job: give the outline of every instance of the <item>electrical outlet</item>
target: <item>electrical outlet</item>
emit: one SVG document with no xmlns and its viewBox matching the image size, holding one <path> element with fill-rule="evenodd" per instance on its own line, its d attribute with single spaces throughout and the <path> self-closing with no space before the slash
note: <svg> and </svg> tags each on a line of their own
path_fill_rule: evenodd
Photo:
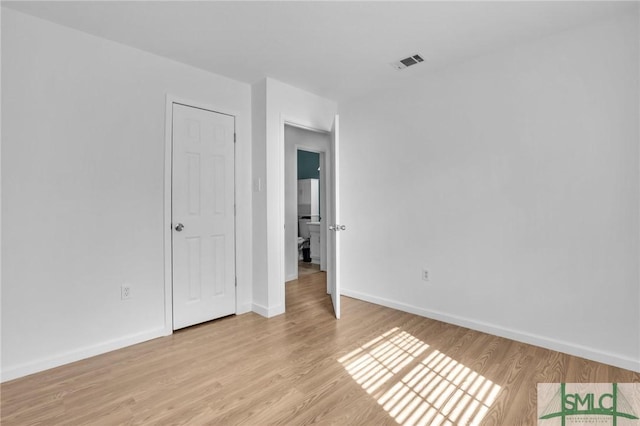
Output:
<svg viewBox="0 0 640 426">
<path fill-rule="evenodd" d="M 422 272 L 422 280 L 425 281 L 429 281 L 429 271 L 427 269 L 423 269 Z"/>
<path fill-rule="evenodd" d="M 131 289 L 130 285 L 126 284 L 125 284 L 121 286 L 121 299 L 123 300 L 130 299 L 131 297 Z"/>
</svg>

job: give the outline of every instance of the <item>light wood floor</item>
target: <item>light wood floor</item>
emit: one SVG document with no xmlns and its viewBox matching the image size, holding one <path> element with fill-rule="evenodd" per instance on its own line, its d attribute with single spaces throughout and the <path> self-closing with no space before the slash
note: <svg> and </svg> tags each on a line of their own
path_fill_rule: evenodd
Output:
<svg viewBox="0 0 640 426">
<path fill-rule="evenodd" d="M 276 424 L 297 425 L 314 423 L 343 425 L 444 424 L 536 425 L 536 382 L 639 382 L 639 374 L 343 297 L 343 319 L 334 321 L 330 299 L 325 294 L 325 275 L 321 271 L 287 284 L 287 313 L 268 320 L 252 313 L 229 317 L 181 331 L 172 335 L 6 383 L 1 386 L 1 425 L 71 425 L 182 424 L 259 425 Z"/>
<path fill-rule="evenodd" d="M 305 275 L 312 274 L 314 274 L 320 271 L 320 265 L 307 262 L 299 261 L 298 264 L 298 274 L 299 278 L 301 278 Z"/>
</svg>

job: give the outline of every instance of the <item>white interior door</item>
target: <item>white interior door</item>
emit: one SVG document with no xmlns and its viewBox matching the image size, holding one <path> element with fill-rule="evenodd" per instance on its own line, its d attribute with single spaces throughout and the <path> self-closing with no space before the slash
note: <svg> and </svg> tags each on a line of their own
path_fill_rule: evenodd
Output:
<svg viewBox="0 0 640 426">
<path fill-rule="evenodd" d="M 178 329 L 235 313 L 236 294 L 235 289 L 234 145 L 235 119 L 231 116 L 175 103 L 173 107 L 172 135 L 172 229 L 173 311 L 173 328 Z"/>
<path fill-rule="evenodd" d="M 330 151 L 331 159 L 330 163 L 329 184 L 329 196 L 330 201 L 329 211 L 327 252 L 329 259 L 327 282 L 328 291 L 331 296 L 336 318 L 340 319 L 340 232 L 346 228 L 340 223 L 339 184 L 339 116 L 336 114 L 331 132 Z"/>
</svg>

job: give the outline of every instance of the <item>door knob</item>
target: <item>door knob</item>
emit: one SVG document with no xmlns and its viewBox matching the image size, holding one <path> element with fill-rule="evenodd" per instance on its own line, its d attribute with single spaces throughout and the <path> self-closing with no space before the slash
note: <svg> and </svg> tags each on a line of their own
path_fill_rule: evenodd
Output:
<svg viewBox="0 0 640 426">
<path fill-rule="evenodd" d="M 346 230 L 346 226 L 344 225 L 330 225 L 329 228 L 329 230 L 334 231 Z"/>
<path fill-rule="evenodd" d="M 176 227 L 175 228 L 176 231 L 180 232 L 184 229 L 184 225 L 182 223 L 178 223 Z"/>
</svg>

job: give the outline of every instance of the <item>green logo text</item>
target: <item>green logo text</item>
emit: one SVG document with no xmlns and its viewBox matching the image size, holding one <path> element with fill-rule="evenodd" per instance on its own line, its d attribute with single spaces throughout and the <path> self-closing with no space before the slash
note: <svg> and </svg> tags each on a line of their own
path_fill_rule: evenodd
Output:
<svg viewBox="0 0 640 426">
<path fill-rule="evenodd" d="M 617 418 L 638 419 L 638 417 L 632 412 L 631 407 L 626 398 L 619 390 L 617 384 L 613 382 L 611 392 L 599 393 L 566 393 L 566 383 L 560 383 L 560 389 L 546 408 L 543 415 L 539 417 L 542 420 L 560 417 L 563 426 L 565 425 L 566 418 L 570 416 L 610 416 L 612 419 L 612 425 L 617 426 Z"/>
</svg>

